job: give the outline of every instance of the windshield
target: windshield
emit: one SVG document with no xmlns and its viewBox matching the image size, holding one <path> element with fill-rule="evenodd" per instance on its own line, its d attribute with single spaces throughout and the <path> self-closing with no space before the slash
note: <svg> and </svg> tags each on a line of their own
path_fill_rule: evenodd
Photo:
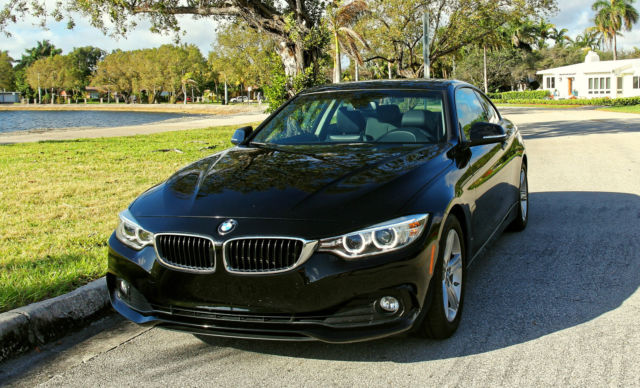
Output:
<svg viewBox="0 0 640 388">
<path fill-rule="evenodd" d="M 443 93 L 439 91 L 387 90 L 370 90 L 366 91 L 345 91 L 302 95 L 293 100 L 261 129 L 252 140 L 253 143 L 261 143 L 291 145 L 302 144 L 361 143 L 438 143 L 446 140 L 446 130 L 443 105 Z"/>
</svg>

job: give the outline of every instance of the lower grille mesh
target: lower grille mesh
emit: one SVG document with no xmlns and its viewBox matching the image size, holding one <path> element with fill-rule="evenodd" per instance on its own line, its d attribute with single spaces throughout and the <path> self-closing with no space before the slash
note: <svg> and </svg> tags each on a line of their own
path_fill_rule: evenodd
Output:
<svg viewBox="0 0 640 388">
<path fill-rule="evenodd" d="M 214 247 L 211 240 L 204 238 L 195 236 L 173 235 L 158 235 L 156 238 L 156 247 L 161 260 L 169 265 L 189 270 L 204 271 L 212 271 L 215 267 L 215 260 Z"/>
<path fill-rule="evenodd" d="M 304 245 L 302 241 L 293 239 L 267 238 L 260 238 L 258 239 L 242 239 L 229 241 L 226 245 L 225 249 L 226 261 L 228 269 L 237 272 L 271 272 L 285 270 L 294 266 L 298 260 L 301 254 Z"/>
</svg>

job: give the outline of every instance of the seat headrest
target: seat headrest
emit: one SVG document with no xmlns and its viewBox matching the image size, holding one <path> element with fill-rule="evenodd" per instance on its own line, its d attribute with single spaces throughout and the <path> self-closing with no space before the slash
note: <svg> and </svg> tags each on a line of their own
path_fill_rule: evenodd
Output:
<svg viewBox="0 0 640 388">
<path fill-rule="evenodd" d="M 429 112 L 422 110 L 413 110 L 406 112 L 402 117 L 401 127 L 408 127 L 427 128 L 427 124 L 430 122 L 429 117 Z"/>
<path fill-rule="evenodd" d="M 377 107 L 378 119 L 382 122 L 390 123 L 396 125 L 400 124 L 401 116 L 400 108 L 396 105 L 381 105 Z"/>
<path fill-rule="evenodd" d="M 337 118 L 337 126 L 338 132 L 346 134 L 357 134 L 361 133 L 364 129 L 365 125 L 365 121 L 363 115 L 356 111 L 350 111 L 346 109 L 342 108 L 338 111 Z"/>
</svg>

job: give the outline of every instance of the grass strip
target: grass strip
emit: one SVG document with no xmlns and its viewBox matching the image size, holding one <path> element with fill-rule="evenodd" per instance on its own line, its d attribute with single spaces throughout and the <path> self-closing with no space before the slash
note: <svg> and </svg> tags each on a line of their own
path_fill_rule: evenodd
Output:
<svg viewBox="0 0 640 388">
<path fill-rule="evenodd" d="M 161 182 L 182 166 L 231 146 L 230 138 L 235 127 L 217 127 L 137 136 L 0 145 L 0 312 L 65 293 L 104 275 L 106 270 L 107 240 L 117 224 L 117 214 L 142 192 L 151 186 Z"/>
</svg>

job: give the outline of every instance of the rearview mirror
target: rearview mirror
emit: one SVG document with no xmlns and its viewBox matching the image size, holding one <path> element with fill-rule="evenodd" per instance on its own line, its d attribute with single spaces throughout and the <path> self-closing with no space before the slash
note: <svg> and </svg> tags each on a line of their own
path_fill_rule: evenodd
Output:
<svg viewBox="0 0 640 388">
<path fill-rule="evenodd" d="M 471 146 L 504 142 L 507 138 L 507 135 L 503 127 L 497 124 L 482 122 L 477 122 L 472 125 L 469 134 L 468 144 Z"/>
<path fill-rule="evenodd" d="M 250 126 L 246 126 L 240 128 L 235 131 L 231 139 L 231 143 L 235 145 L 238 145 L 243 143 L 249 136 L 252 132 L 253 128 Z"/>
</svg>

